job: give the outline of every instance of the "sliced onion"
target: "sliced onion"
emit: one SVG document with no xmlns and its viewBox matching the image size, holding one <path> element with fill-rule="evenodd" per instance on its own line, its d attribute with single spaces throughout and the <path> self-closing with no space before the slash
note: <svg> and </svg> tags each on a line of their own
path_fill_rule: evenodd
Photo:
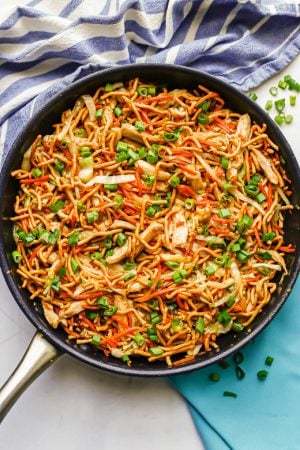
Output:
<svg viewBox="0 0 300 450">
<path fill-rule="evenodd" d="M 116 358 L 122 358 L 123 354 L 124 356 L 124 351 L 123 353 L 120 349 L 116 348 L 112 348 L 111 353 L 112 356 Z"/>
<path fill-rule="evenodd" d="M 223 183 L 224 184 L 220 178 L 215 174 L 215 172 L 208 163 L 205 162 L 201 156 L 197 155 L 196 156 L 203 167 L 205 169 L 212 179 L 216 181 L 220 187 L 223 187 Z"/>
<path fill-rule="evenodd" d="M 124 174 L 126 175 L 101 176 L 97 176 L 93 178 L 85 185 L 89 186 L 93 186 L 95 184 L 120 184 L 135 181 L 136 177 L 132 174 Z"/>
<path fill-rule="evenodd" d="M 80 168 L 79 173 L 78 175 L 82 182 L 89 182 L 89 180 L 91 180 L 93 176 L 93 157 L 91 156 L 84 158 L 79 158 L 79 164 Z"/>
<path fill-rule="evenodd" d="M 31 145 L 25 153 L 24 153 L 22 162 L 21 167 L 21 169 L 29 172 L 31 169 L 30 157 L 31 157 L 32 146 Z"/>
<path fill-rule="evenodd" d="M 290 205 L 290 201 L 289 200 L 282 189 L 279 187 L 278 186 L 277 190 L 282 199 L 286 205 Z"/>
<path fill-rule="evenodd" d="M 82 100 L 80 99 L 78 100 L 77 100 L 73 109 L 70 113 L 62 129 L 57 136 L 57 139 L 61 141 L 66 135 L 68 132 L 73 118 L 77 113 L 81 107 L 82 105 Z"/>
<path fill-rule="evenodd" d="M 265 215 L 265 211 L 261 208 L 259 204 L 253 200 L 243 194 L 235 188 L 228 189 L 230 190 L 228 191 L 233 195 L 239 199 L 249 204 L 250 204 L 260 212 L 263 216 Z"/>
<path fill-rule="evenodd" d="M 232 285 L 233 283 L 234 285 L 234 280 L 233 278 L 229 278 L 224 281 L 225 282 L 209 281 L 205 283 L 205 287 L 220 289 L 226 289 Z"/>
<path fill-rule="evenodd" d="M 89 117 L 91 121 L 94 121 L 96 117 L 96 107 L 92 97 L 89 95 L 83 95 L 81 96 L 89 112 Z"/>
<path fill-rule="evenodd" d="M 272 270 L 282 271 L 282 267 L 278 264 L 264 263 L 255 263 L 251 265 L 253 266 L 251 267 L 263 267 L 268 268 Z"/>
<path fill-rule="evenodd" d="M 217 301 L 213 303 L 214 308 L 215 307 L 218 307 L 226 303 L 229 299 L 230 295 L 231 295 L 233 294 L 228 294 L 226 295 Z"/>
<path fill-rule="evenodd" d="M 75 142 L 67 139 L 66 141 L 68 146 L 68 149 L 72 156 L 76 153 L 76 149 L 77 147 Z"/>
<path fill-rule="evenodd" d="M 241 274 L 239 269 L 235 261 L 232 261 L 231 268 L 231 275 L 234 280 L 235 284 L 235 293 L 238 293 L 240 290 L 242 283 Z"/>
<path fill-rule="evenodd" d="M 112 85 L 113 90 L 119 89 L 119 88 L 123 87 L 123 83 L 121 82 L 117 82 L 113 84 Z"/>
<path fill-rule="evenodd" d="M 203 344 L 199 344 L 194 347 L 194 348 L 187 351 L 187 355 L 191 356 L 195 356 L 199 353 L 201 349 Z"/>
</svg>

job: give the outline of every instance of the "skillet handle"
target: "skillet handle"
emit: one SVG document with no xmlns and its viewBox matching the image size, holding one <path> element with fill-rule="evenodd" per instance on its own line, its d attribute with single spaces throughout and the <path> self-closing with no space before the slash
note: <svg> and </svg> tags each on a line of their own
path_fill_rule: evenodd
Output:
<svg viewBox="0 0 300 450">
<path fill-rule="evenodd" d="M 33 338 L 21 361 L 12 374 L 0 390 L 0 423 L 7 413 L 26 388 L 48 367 L 59 357 L 63 354 L 49 342 L 45 338 L 40 332 L 37 332 Z"/>
</svg>

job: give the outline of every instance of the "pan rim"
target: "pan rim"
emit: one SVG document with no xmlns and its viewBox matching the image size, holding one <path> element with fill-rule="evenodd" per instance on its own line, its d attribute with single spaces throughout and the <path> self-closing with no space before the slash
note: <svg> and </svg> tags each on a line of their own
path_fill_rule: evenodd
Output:
<svg viewBox="0 0 300 450">
<path fill-rule="evenodd" d="M 273 307 L 270 313 L 263 318 L 253 331 L 227 349 L 216 352 L 210 357 L 204 360 L 199 359 L 184 366 L 157 368 L 149 363 L 146 370 L 138 367 L 122 365 L 116 359 L 116 364 L 95 359 L 59 337 L 53 328 L 46 326 L 32 310 L 29 303 L 24 299 L 20 290 L 13 279 L 7 257 L 2 233 L 0 233 L 0 264 L 6 282 L 13 297 L 22 311 L 35 327 L 53 344 L 64 352 L 87 364 L 100 369 L 129 376 L 142 376 L 155 377 L 182 374 L 206 367 L 228 356 L 243 347 L 255 338 L 272 320 L 284 304 L 297 279 L 300 268 L 300 253 L 297 251 L 293 267 L 293 272 L 289 275 L 285 291 L 280 294 L 280 299 Z M 198 78 L 203 78 L 207 83 L 216 86 L 222 96 L 224 92 L 233 93 L 245 103 L 245 107 L 250 106 L 267 125 L 269 131 L 276 136 L 276 143 L 283 147 L 289 158 L 290 163 L 295 167 L 296 181 L 300 184 L 300 169 L 296 158 L 286 138 L 277 126 L 258 105 L 253 103 L 247 96 L 234 87 L 219 78 L 198 70 L 177 65 L 165 64 L 142 63 L 113 67 L 92 73 L 80 79 L 56 94 L 36 112 L 16 138 L 3 163 L 0 175 L 0 196 L 5 192 L 14 156 L 26 138 L 35 121 L 60 100 L 67 99 L 69 95 L 90 82 L 99 78 L 104 79 L 115 73 L 120 73 L 120 78 L 125 77 L 121 73 L 129 74 L 133 71 L 163 71 L 181 73 L 187 73 Z"/>
</svg>

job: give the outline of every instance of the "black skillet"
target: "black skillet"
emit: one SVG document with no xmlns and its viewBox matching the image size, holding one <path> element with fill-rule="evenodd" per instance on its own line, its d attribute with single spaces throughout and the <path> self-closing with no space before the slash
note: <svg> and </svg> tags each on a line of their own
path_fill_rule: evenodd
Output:
<svg viewBox="0 0 300 450">
<path fill-rule="evenodd" d="M 229 108 L 240 113 L 248 113 L 259 124 L 267 123 L 269 136 L 280 148 L 286 163 L 287 171 L 292 182 L 293 193 L 291 200 L 294 205 L 299 205 L 300 185 L 300 170 L 296 159 L 288 143 L 277 126 L 260 107 L 239 91 L 226 83 L 210 75 L 179 66 L 159 64 L 140 64 L 117 67 L 97 72 L 76 82 L 54 97 L 32 118 L 16 140 L 5 160 L 0 177 L 1 219 L 0 236 L 0 262 L 8 287 L 19 306 L 38 331 L 27 354 L 25 359 L 0 392 L 0 420 L 29 383 L 61 353 L 68 353 L 82 361 L 97 368 L 125 375 L 148 376 L 153 377 L 180 374 L 204 367 L 226 357 L 239 349 L 253 339 L 274 317 L 286 300 L 298 275 L 300 263 L 299 209 L 295 209 L 292 214 L 287 214 L 285 224 L 286 242 L 296 245 L 297 253 L 287 255 L 287 265 L 289 273 L 260 315 L 255 320 L 250 327 L 237 334 L 229 333 L 219 338 L 219 350 L 210 352 L 183 366 L 169 368 L 162 362 L 149 363 L 141 359 L 134 360 L 132 366 L 128 367 L 118 359 L 97 353 L 89 346 L 79 346 L 68 341 L 62 329 L 53 330 L 47 323 L 39 306 L 28 300 L 28 293 L 20 287 L 20 280 L 15 270 L 16 268 L 10 256 L 15 247 L 13 239 L 11 222 L 5 219 L 13 214 L 12 206 L 18 189 L 17 184 L 9 174 L 21 166 L 22 156 L 38 134 L 48 134 L 52 132 L 51 124 L 59 122 L 62 111 L 71 107 L 80 95 L 95 92 L 100 85 L 128 80 L 136 77 L 153 82 L 157 85 L 165 85 L 169 88 L 195 88 L 200 84 L 220 93 Z"/>
</svg>

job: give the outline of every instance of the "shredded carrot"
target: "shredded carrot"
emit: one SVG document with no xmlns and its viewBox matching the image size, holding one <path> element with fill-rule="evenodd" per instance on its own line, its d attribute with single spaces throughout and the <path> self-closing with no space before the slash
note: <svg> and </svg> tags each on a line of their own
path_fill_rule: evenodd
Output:
<svg viewBox="0 0 300 450">
<path fill-rule="evenodd" d="M 113 316 L 112 314 L 112 319 L 119 323 L 119 324 L 125 328 L 128 328 L 128 324 L 116 314 L 114 314 Z"/>
<path fill-rule="evenodd" d="M 198 174 L 197 172 L 193 170 L 186 166 L 183 166 L 179 164 L 179 167 L 182 171 L 192 175 L 197 176 Z"/>
<path fill-rule="evenodd" d="M 36 257 L 39 251 L 43 246 L 44 245 L 39 245 L 39 246 L 34 248 L 32 252 L 28 261 L 30 266 L 32 265 L 33 261 Z"/>
<path fill-rule="evenodd" d="M 176 297 L 176 302 L 178 306 L 182 309 L 187 311 L 188 309 L 188 305 L 187 307 L 186 302 L 182 301 L 181 296 L 178 294 Z"/>
<path fill-rule="evenodd" d="M 172 363 L 172 366 L 179 366 L 185 364 L 194 360 L 195 358 L 195 356 L 187 356 L 183 358 Z"/>
<path fill-rule="evenodd" d="M 185 185 L 180 185 L 180 183 L 177 187 L 177 190 L 183 195 L 189 197 L 194 197 L 195 195 L 195 194 L 194 190 L 190 187 Z"/>
<path fill-rule="evenodd" d="M 82 314 L 80 317 L 80 318 L 92 331 L 96 331 L 96 328 L 92 321 L 87 318 L 87 317 Z"/>
<path fill-rule="evenodd" d="M 296 250 L 295 246 L 294 248 L 290 243 L 288 246 L 282 246 L 278 249 L 281 251 L 287 253 L 294 253 Z"/>
<path fill-rule="evenodd" d="M 153 283 L 151 287 L 151 291 L 154 291 L 157 285 L 160 280 L 162 271 L 161 264 L 159 263 L 157 267 L 158 271 L 157 270 L 157 274 L 154 280 L 153 279 Z"/>
<path fill-rule="evenodd" d="M 38 178 L 29 178 L 20 180 L 21 183 L 24 184 L 29 184 L 38 185 L 47 182 L 49 179 L 49 175 L 45 175 Z"/>
<path fill-rule="evenodd" d="M 262 246 L 262 241 L 261 241 L 259 233 L 257 227 L 255 227 L 253 228 L 255 236 L 257 240 L 257 242 L 259 246 Z"/>
</svg>

